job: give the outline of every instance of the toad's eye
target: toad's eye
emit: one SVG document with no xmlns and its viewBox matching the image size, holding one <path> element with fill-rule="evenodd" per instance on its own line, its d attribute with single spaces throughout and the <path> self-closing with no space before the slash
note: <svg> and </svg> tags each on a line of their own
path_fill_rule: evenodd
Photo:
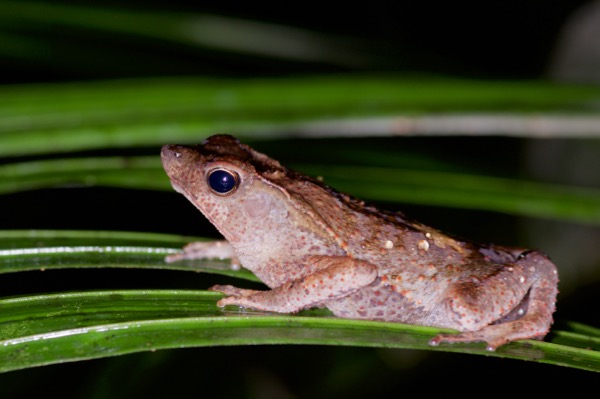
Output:
<svg viewBox="0 0 600 399">
<path fill-rule="evenodd" d="M 209 172 L 207 179 L 209 186 L 213 192 L 219 195 L 226 195 L 230 194 L 236 190 L 239 184 L 239 177 L 237 173 L 222 169 L 216 169 Z"/>
</svg>

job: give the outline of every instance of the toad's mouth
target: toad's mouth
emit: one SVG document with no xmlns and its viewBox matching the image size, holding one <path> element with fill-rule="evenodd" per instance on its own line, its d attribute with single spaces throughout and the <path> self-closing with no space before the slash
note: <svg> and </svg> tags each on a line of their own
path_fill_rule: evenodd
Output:
<svg viewBox="0 0 600 399">
<path fill-rule="evenodd" d="M 172 179 L 171 180 L 171 185 L 174 190 L 178 193 L 183 195 L 187 198 L 188 196 L 186 192 L 179 183 Z"/>
<path fill-rule="evenodd" d="M 174 179 L 171 180 L 171 185 L 174 190 L 178 193 L 182 195 L 192 204 L 204 214 L 203 210 L 202 209 L 199 205 L 199 203 L 197 199 L 187 190 Z"/>
<path fill-rule="evenodd" d="M 197 208 L 200 209 L 197 199 L 192 195 L 191 195 L 189 191 L 183 188 L 184 186 L 179 183 L 176 178 L 169 176 L 171 185 L 175 192 L 176 192 L 182 195 Z"/>
</svg>

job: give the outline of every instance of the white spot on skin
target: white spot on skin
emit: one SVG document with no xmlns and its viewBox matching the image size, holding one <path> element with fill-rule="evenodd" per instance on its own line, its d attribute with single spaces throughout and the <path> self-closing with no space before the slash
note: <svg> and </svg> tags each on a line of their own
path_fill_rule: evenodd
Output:
<svg viewBox="0 0 600 399">
<path fill-rule="evenodd" d="M 385 243 L 385 248 L 388 249 L 392 249 L 394 245 L 392 241 L 388 240 Z"/>
<path fill-rule="evenodd" d="M 520 316 L 524 314 L 524 311 L 521 307 L 518 311 L 518 313 Z"/>
<path fill-rule="evenodd" d="M 521 276 L 519 279 L 520 284 L 521 283 L 524 283 L 525 281 L 525 277 Z"/>
<path fill-rule="evenodd" d="M 426 240 L 420 240 L 418 243 L 418 248 L 425 251 L 428 251 L 429 247 L 429 242 Z"/>
<path fill-rule="evenodd" d="M 428 232 L 424 235 L 428 238 L 431 238 L 431 233 Z"/>
</svg>

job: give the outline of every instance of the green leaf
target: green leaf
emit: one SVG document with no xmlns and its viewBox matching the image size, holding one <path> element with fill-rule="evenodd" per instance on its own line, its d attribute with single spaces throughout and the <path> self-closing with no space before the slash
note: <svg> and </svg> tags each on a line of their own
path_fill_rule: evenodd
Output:
<svg viewBox="0 0 600 399">
<path fill-rule="evenodd" d="M 425 170 L 413 170 L 402 167 L 383 167 L 369 166 L 298 164 L 297 169 L 313 176 L 321 176 L 326 183 L 341 191 L 372 201 L 390 201 L 496 211 L 512 214 L 571 221 L 595 225 L 600 224 L 600 190 L 596 189 L 476 175 L 463 173 Z M 0 166 L 0 194 L 11 193 L 39 188 L 73 185 L 90 186 L 94 185 L 142 189 L 160 189 L 171 190 L 171 186 L 160 164 L 158 156 L 145 157 L 124 157 L 78 158 L 23 162 Z M 379 157 L 380 164 L 386 155 L 385 150 L 377 152 L 363 151 L 357 159 L 367 159 Z"/>
<path fill-rule="evenodd" d="M 259 281 L 252 273 L 245 269 L 231 269 L 231 261 L 215 259 L 196 261 L 192 260 L 170 263 L 164 261 L 165 256 L 179 251 L 188 242 L 209 240 L 201 237 L 186 237 L 152 233 L 93 231 L 22 230 L 0 230 L 0 274 L 36 270 L 46 270 L 70 268 L 92 268 L 105 267 L 136 268 L 208 272 L 241 278 L 253 281 Z"/>
<path fill-rule="evenodd" d="M 596 225 L 600 223 L 600 189 L 570 186 L 460 173 L 412 170 L 392 168 L 342 166 L 326 166 L 321 167 L 310 165 L 304 169 L 317 173 L 321 170 L 325 181 L 342 191 L 351 192 L 360 198 L 383 201 L 400 202 L 496 211 L 512 214 L 572 221 Z"/>
<path fill-rule="evenodd" d="M 538 82 L 493 82 L 466 80 L 408 79 L 397 76 L 332 76 L 276 79 L 226 80 L 194 78 L 135 80 L 3 87 L 0 99 L 0 155 L 21 155 L 103 148 L 117 148 L 191 142 L 196 144 L 201 137 L 220 132 L 227 132 L 242 137 L 285 137 L 292 133 L 312 137 L 360 135 L 384 135 L 436 133 L 449 134 L 429 127 L 442 108 L 445 116 L 464 117 L 465 112 L 477 118 L 453 129 L 449 133 L 502 134 L 505 129 L 512 130 L 516 122 L 519 134 L 551 135 L 557 132 L 543 130 L 556 125 L 560 127 L 559 133 L 568 137 L 600 135 L 600 122 L 594 114 L 592 104 L 600 98 L 600 88 L 585 86 L 569 86 Z M 508 120 L 490 132 L 485 115 L 493 119 L 503 115 L 508 116 Z M 442 118 L 441 129 L 451 123 Z M 559 117 L 558 122 L 546 118 Z"/>
<path fill-rule="evenodd" d="M 524 341 L 508 344 L 493 352 L 486 351 L 484 344 L 458 344 L 430 347 L 427 342 L 442 330 L 436 328 L 390 323 L 341 319 L 323 315 L 302 316 L 286 315 L 267 315 L 252 311 L 221 310 L 214 305 L 220 294 L 202 291 L 165 290 L 116 291 L 63 293 L 12 298 L 0 300 L 0 372 L 42 365 L 162 349 L 222 345 L 287 344 L 312 344 L 443 350 L 534 361 L 600 372 L 600 334 L 596 329 L 595 336 L 585 336 L 556 330 L 557 340 L 568 341 L 570 346 L 534 341 Z"/>
<path fill-rule="evenodd" d="M 0 299 L 0 372 L 57 363 L 162 349 L 222 345 L 281 344 L 315 344 L 439 350 L 521 359 L 600 372 L 600 329 L 573 323 L 567 331 L 553 330 L 549 342 L 523 341 L 506 345 L 493 352 L 486 351 L 484 344 L 459 344 L 430 347 L 427 342 L 441 330 L 436 328 L 381 322 L 338 319 L 325 310 L 306 311 L 298 315 L 280 315 L 217 307 L 216 300 L 222 296 L 214 292 L 179 290 L 107 290 L 23 296 Z M 0 231 L 0 272 L 15 272 L 40 268 L 85 267 L 143 267 L 213 272 L 249 279 L 254 279 L 245 271 L 226 270 L 212 261 L 196 261 L 183 267 L 165 263 L 162 257 L 186 240 L 182 237 L 158 234 L 114 232 L 48 231 Z"/>
</svg>

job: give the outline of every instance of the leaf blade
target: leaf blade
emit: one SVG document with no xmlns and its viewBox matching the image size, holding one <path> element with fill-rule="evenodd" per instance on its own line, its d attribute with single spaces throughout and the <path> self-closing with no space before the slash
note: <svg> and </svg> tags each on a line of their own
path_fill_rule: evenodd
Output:
<svg viewBox="0 0 600 399">
<path fill-rule="evenodd" d="M 493 352 L 486 351 L 484 344 L 443 345 L 439 347 L 428 347 L 428 342 L 440 329 L 392 323 L 342 319 L 323 316 L 266 315 L 250 311 L 218 310 L 215 305 L 217 294 L 208 292 L 145 290 L 141 291 L 107 291 L 44 295 L 33 298 L 16 298 L 0 301 L 0 309 L 12 315 L 2 324 L 0 346 L 0 373 L 30 367 L 164 349 L 221 345 L 259 345 L 284 344 L 334 345 L 437 350 L 521 359 L 577 368 L 600 372 L 600 352 L 539 341 L 524 341 L 508 344 Z M 39 322 L 34 314 L 56 320 L 63 325 L 43 331 L 44 324 L 33 333 L 21 325 L 19 329 L 14 324 Z M 56 305 L 56 298 L 62 298 L 61 311 L 79 316 L 67 322 L 56 316 L 44 316 L 50 306 Z M 121 321 L 115 315 L 125 306 L 131 311 L 142 311 L 137 318 Z M 199 315 L 180 317 L 184 312 L 194 312 Z M 134 300 L 124 306 L 119 301 Z M 13 336 L 7 337 L 5 331 L 13 331 Z M 154 306 L 156 311 L 143 313 Z M 95 320 L 84 319 L 91 315 Z"/>
</svg>

